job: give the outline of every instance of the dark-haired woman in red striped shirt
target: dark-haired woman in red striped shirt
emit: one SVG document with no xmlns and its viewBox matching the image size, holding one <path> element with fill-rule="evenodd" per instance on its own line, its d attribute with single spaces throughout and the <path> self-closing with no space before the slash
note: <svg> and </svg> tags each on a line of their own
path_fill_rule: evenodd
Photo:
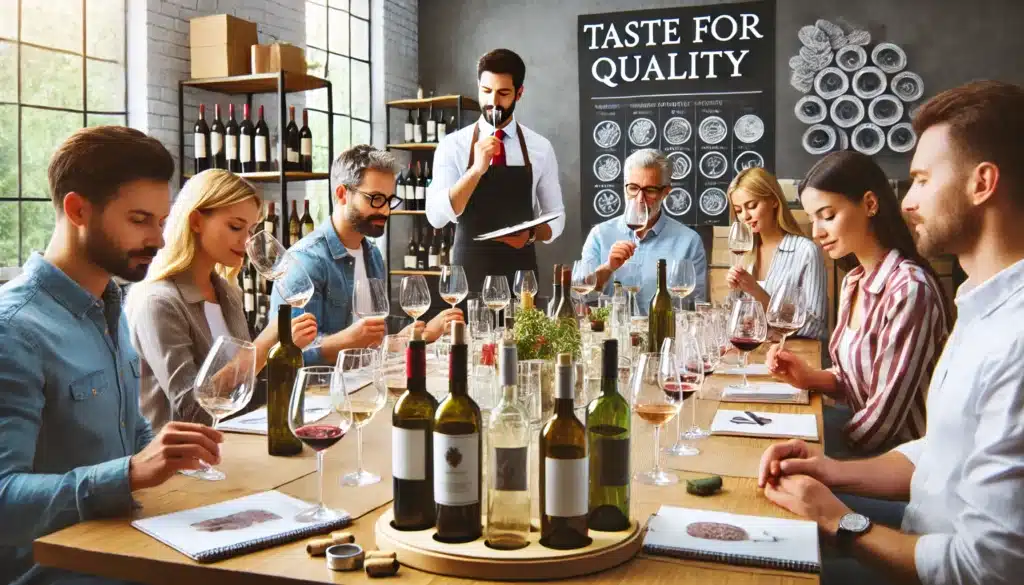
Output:
<svg viewBox="0 0 1024 585">
<path fill-rule="evenodd" d="M 812 221 L 812 237 L 847 273 L 842 286 L 837 324 L 828 347 L 834 366 L 827 370 L 815 369 L 790 352 L 771 348 L 767 363 L 775 376 L 795 386 L 828 393 L 847 405 L 825 411 L 825 447 L 832 456 L 856 456 L 873 454 L 925 435 L 925 397 L 932 372 L 952 325 L 952 316 L 934 270 L 916 250 L 911 233 L 901 215 L 898 201 L 882 169 L 870 157 L 849 150 L 827 155 L 812 168 L 799 186 L 801 202 Z"/>
</svg>

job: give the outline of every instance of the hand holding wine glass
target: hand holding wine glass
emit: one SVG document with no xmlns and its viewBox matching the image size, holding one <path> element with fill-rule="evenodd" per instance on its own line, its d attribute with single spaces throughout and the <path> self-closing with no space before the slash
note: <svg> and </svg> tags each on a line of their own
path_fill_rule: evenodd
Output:
<svg viewBox="0 0 1024 585">
<path fill-rule="evenodd" d="M 296 309 L 303 309 L 312 297 L 315 291 L 314 284 L 308 273 L 297 260 L 292 259 L 286 266 L 285 272 L 275 283 L 276 290 L 285 303 Z M 307 348 L 313 348 L 322 346 L 323 335 L 319 332 Z"/>
<path fill-rule="evenodd" d="M 767 323 L 763 309 L 759 302 L 747 296 L 734 302 L 729 322 L 729 333 L 730 343 L 741 352 L 741 367 L 743 371 L 743 382 L 741 387 L 749 388 L 750 384 L 746 373 L 746 369 L 749 352 L 756 350 L 767 338 Z"/>
<path fill-rule="evenodd" d="M 663 486 L 678 483 L 679 479 L 675 474 L 665 472 L 661 467 L 660 430 L 663 425 L 677 416 L 683 401 L 675 355 L 655 352 L 642 354 L 633 372 L 630 384 L 632 409 L 640 418 L 654 426 L 654 451 L 655 465 L 652 471 L 638 473 L 637 480 L 648 485 Z"/>
<path fill-rule="evenodd" d="M 327 508 L 323 502 L 324 452 L 344 437 L 352 424 L 351 411 L 347 407 L 348 395 L 334 387 L 337 379 L 336 369 L 329 366 L 315 366 L 298 369 L 289 404 L 288 425 L 294 436 L 316 452 L 318 466 L 319 497 L 317 506 L 304 511 L 297 515 L 295 519 L 300 522 L 323 522 L 341 518 L 346 514 Z M 308 405 L 329 401 L 335 413 L 318 421 L 313 422 Z"/>
<path fill-rule="evenodd" d="M 429 310 L 431 302 L 429 288 L 425 277 L 421 275 L 403 277 L 401 284 L 400 299 L 400 303 L 404 311 L 415 321 Z"/>
<path fill-rule="evenodd" d="M 342 476 L 342 485 L 351 486 L 364 486 L 381 482 L 381 476 L 363 469 L 362 444 L 362 430 L 387 403 L 387 392 L 381 376 L 378 351 L 369 349 L 345 349 L 339 354 L 336 366 L 342 390 L 347 397 L 346 410 L 357 430 L 357 470 Z"/>
<path fill-rule="evenodd" d="M 640 242 L 639 233 L 646 225 L 649 219 L 649 210 L 644 196 L 638 196 L 631 198 L 627 198 L 624 220 L 627 227 L 633 232 L 632 237 L 635 243 Z"/>
</svg>

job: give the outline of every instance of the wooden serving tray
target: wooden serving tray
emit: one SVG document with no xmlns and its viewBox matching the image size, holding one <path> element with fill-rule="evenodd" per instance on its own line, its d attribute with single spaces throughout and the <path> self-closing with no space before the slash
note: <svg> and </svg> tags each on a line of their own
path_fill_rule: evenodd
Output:
<svg viewBox="0 0 1024 585">
<path fill-rule="evenodd" d="M 382 550 L 396 551 L 399 563 L 424 571 L 442 575 L 472 579 L 512 581 L 561 579 L 600 572 L 619 565 L 633 558 L 642 548 L 644 529 L 634 520 L 629 530 L 613 533 L 590 530 L 589 535 L 593 541 L 587 548 L 565 551 L 546 548 L 539 544 L 540 532 L 531 531 L 529 545 L 521 549 L 509 551 L 492 549 L 485 544 L 483 538 L 470 543 L 450 544 L 435 541 L 433 529 L 413 532 L 396 530 L 392 526 L 393 510 L 389 509 L 380 516 L 375 526 L 376 544 Z"/>
</svg>

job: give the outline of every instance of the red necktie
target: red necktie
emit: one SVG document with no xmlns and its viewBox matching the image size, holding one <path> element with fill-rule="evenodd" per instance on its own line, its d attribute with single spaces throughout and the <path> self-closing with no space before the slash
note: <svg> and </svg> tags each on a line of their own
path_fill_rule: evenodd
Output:
<svg viewBox="0 0 1024 585">
<path fill-rule="evenodd" d="M 505 131 L 502 129 L 497 129 L 494 135 L 499 141 L 499 148 L 492 157 L 491 166 L 506 166 L 506 155 L 503 141 L 506 135 Z"/>
</svg>

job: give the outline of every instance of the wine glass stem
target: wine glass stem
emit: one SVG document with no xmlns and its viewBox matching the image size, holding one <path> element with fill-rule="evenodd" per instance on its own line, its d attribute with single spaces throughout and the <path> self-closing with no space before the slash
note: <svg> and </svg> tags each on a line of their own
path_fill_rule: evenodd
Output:
<svg viewBox="0 0 1024 585">
<path fill-rule="evenodd" d="M 654 448 L 654 459 L 655 465 L 654 472 L 656 476 L 661 474 L 660 455 L 660 431 L 661 425 L 655 425 L 654 432 L 654 440 L 653 444 Z"/>
<path fill-rule="evenodd" d="M 741 367 L 743 379 L 743 386 L 748 388 L 749 384 L 747 374 L 747 370 L 748 352 L 744 351 L 745 352 L 741 352 Z"/>
<path fill-rule="evenodd" d="M 788 336 L 788 334 L 783 334 L 782 337 L 781 341 L 779 345 L 779 351 L 783 351 L 785 343 Z"/>
<path fill-rule="evenodd" d="M 362 475 L 363 469 L 363 463 L 362 442 L 361 427 L 357 425 L 356 427 L 357 435 L 357 473 Z"/>
<path fill-rule="evenodd" d="M 694 429 L 698 429 L 697 416 L 697 396 L 699 391 L 694 393 L 693 398 L 691 405 L 691 412 L 692 422 L 691 427 Z"/>
<path fill-rule="evenodd" d="M 682 421 L 681 423 L 682 417 L 677 415 L 677 425 L 676 438 L 676 442 L 680 442 L 682 437 Z"/>
<path fill-rule="evenodd" d="M 316 452 L 317 459 L 319 494 L 318 502 L 320 509 L 324 507 L 323 487 L 324 483 L 324 451 L 322 450 Z"/>
</svg>

